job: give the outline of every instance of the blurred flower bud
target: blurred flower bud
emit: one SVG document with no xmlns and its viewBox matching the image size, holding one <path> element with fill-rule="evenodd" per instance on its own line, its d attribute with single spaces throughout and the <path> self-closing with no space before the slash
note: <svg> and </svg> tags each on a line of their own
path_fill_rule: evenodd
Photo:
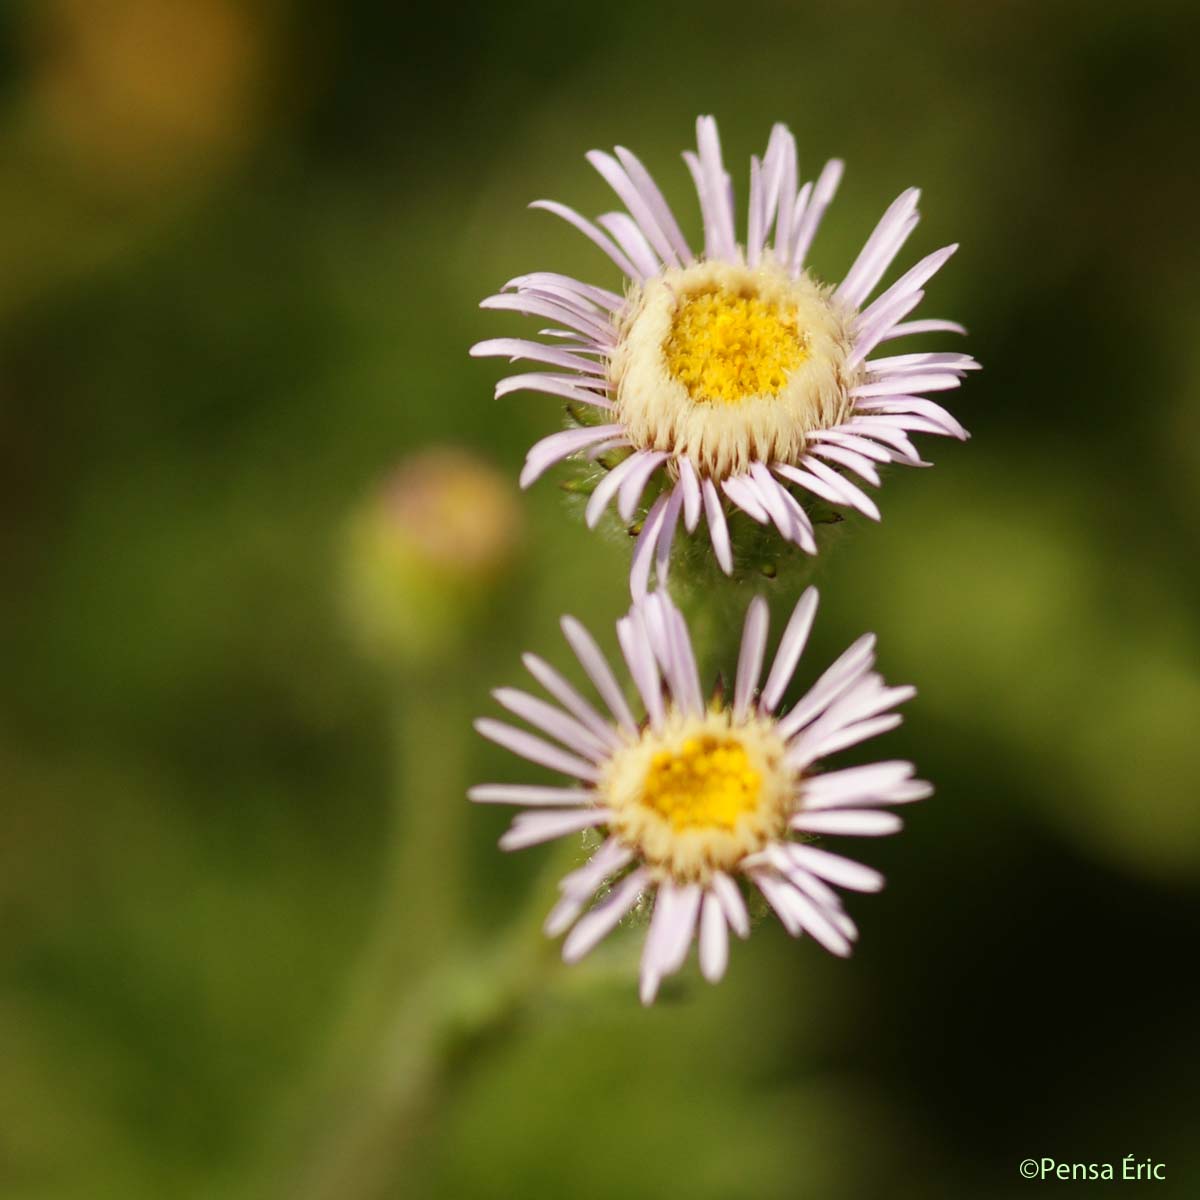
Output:
<svg viewBox="0 0 1200 1200">
<path fill-rule="evenodd" d="M 411 665 L 427 662 L 458 648 L 500 578 L 512 562 L 520 545 L 522 518 L 509 480 L 468 450 L 456 448 L 426 450 L 403 461 L 394 473 L 351 518 L 345 576 L 346 607 L 351 633 L 370 657 Z"/>
</svg>

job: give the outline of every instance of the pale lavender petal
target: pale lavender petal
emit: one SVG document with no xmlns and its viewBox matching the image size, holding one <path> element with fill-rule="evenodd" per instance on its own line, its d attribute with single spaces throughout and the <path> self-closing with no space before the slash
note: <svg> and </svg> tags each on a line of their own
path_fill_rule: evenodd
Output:
<svg viewBox="0 0 1200 1200">
<path fill-rule="evenodd" d="M 830 485 L 811 472 L 786 463 L 776 463 L 773 468 L 779 474 L 832 504 L 843 505 L 847 502 L 840 489 Z M 801 461 L 807 466 L 811 456 L 806 455 Z"/>
<path fill-rule="evenodd" d="M 662 451 L 645 452 L 640 456 L 637 466 L 631 470 L 622 482 L 618 497 L 618 511 L 622 519 L 627 522 L 631 520 L 642 493 L 651 475 L 668 456 Z"/>
<path fill-rule="evenodd" d="M 881 480 L 878 472 L 867 457 L 853 450 L 832 444 L 819 442 L 810 447 L 809 454 L 838 463 L 857 474 L 861 478 L 874 486 L 880 486 Z"/>
<path fill-rule="evenodd" d="M 705 478 L 702 483 L 702 488 L 707 522 L 715 556 L 724 573 L 728 575 L 732 574 L 733 568 L 732 549 L 721 501 L 714 484 L 711 479 Z"/>
<path fill-rule="evenodd" d="M 696 662 L 688 629 L 682 615 L 664 591 L 648 599 L 644 609 L 645 615 L 657 624 L 656 636 L 662 639 L 666 659 L 670 664 L 669 678 L 672 693 L 678 706 L 685 712 L 698 717 L 703 715 L 704 705 Z"/>
<path fill-rule="evenodd" d="M 788 738 L 822 711 L 855 683 L 874 661 L 875 634 L 867 633 L 855 641 L 821 676 L 801 700 L 779 723 L 778 730 L 782 737 Z"/>
<path fill-rule="evenodd" d="M 628 705 L 606 660 L 594 640 L 584 627 L 574 618 L 568 616 L 561 619 L 563 632 L 585 671 L 617 721 L 627 732 L 634 733 L 637 727 Z"/>
<path fill-rule="evenodd" d="M 807 896 L 789 882 L 786 886 L 787 890 L 787 901 L 796 917 L 806 931 L 830 952 L 840 957 L 848 957 L 852 949 L 850 942 L 835 926 L 826 913 Z"/>
<path fill-rule="evenodd" d="M 720 903 L 728 924 L 740 938 L 745 939 L 750 934 L 750 922 L 748 913 L 740 891 L 733 879 L 723 872 L 718 871 L 713 874 L 710 886 Z"/>
<path fill-rule="evenodd" d="M 562 893 L 589 899 L 606 878 L 614 874 L 633 859 L 633 853 L 614 837 L 609 837 L 584 864 L 565 875 L 559 882 L 558 887 Z"/>
<path fill-rule="evenodd" d="M 910 188 L 901 194 L 886 211 L 841 284 L 834 293 L 835 299 L 853 308 L 858 308 L 875 287 L 917 224 L 917 204 L 921 193 L 915 188 Z"/>
<path fill-rule="evenodd" d="M 644 868 L 640 868 L 621 881 L 604 899 L 581 918 L 568 935 L 563 945 L 562 956 L 565 962 L 573 964 L 582 958 L 612 930 L 634 905 L 648 880 L 648 874 Z"/>
<path fill-rule="evenodd" d="M 699 481 L 694 468 L 688 458 L 682 457 L 677 460 L 679 475 L 679 482 L 683 489 L 684 503 L 684 519 L 685 527 L 690 534 L 696 529 L 700 516 L 702 501 Z"/>
<path fill-rule="evenodd" d="M 647 593 L 650 569 L 654 551 L 665 517 L 665 510 L 668 498 L 665 493 L 657 498 L 646 516 L 642 529 L 635 543 L 631 564 L 630 577 L 631 592 L 635 601 L 644 598 Z"/>
<path fill-rule="evenodd" d="M 805 780 L 802 788 L 803 806 L 805 810 L 821 810 L 845 806 L 853 807 L 884 802 L 894 789 L 909 782 L 913 778 L 914 766 L 907 761 L 893 760 L 824 773 Z"/>
<path fill-rule="evenodd" d="M 873 304 L 871 317 L 867 318 L 860 314 L 857 326 L 853 349 L 846 359 L 847 368 L 854 367 L 863 361 L 894 325 L 916 308 L 924 297 L 924 291 L 918 291 L 896 295 L 877 308 Z"/>
<path fill-rule="evenodd" d="M 658 665 L 643 620 L 634 612 L 616 622 L 618 639 L 629 670 L 649 718 L 651 726 L 656 730 L 662 727 L 664 713 L 661 682 Z"/>
<path fill-rule="evenodd" d="M 683 487 L 677 482 L 670 495 L 655 553 L 655 570 L 659 586 L 665 586 L 668 578 L 671 550 L 684 499 Z"/>
<path fill-rule="evenodd" d="M 477 343 L 470 348 L 469 353 L 471 357 L 505 357 L 512 361 L 522 359 L 566 368 L 575 371 L 588 378 L 602 379 L 602 369 L 593 361 L 579 357 L 568 350 L 527 339 L 506 337 L 489 339 Z"/>
<path fill-rule="evenodd" d="M 798 243 L 798 239 L 811 199 L 813 188 L 813 181 L 808 181 L 800 188 L 795 200 L 791 229 L 791 244 L 794 248 Z M 798 266 L 794 265 L 794 250 L 788 264 L 788 270 L 794 275 L 798 273 Z"/>
<path fill-rule="evenodd" d="M 527 488 L 550 467 L 595 443 L 622 433 L 621 425 L 604 425 L 561 431 L 540 440 L 529 451 L 519 481 L 521 488 Z"/>
<path fill-rule="evenodd" d="M 871 868 L 835 854 L 806 845 L 793 845 L 790 849 L 793 859 L 819 877 L 841 887 L 860 892 L 877 892 L 884 886 L 884 876 Z"/>
<path fill-rule="evenodd" d="M 933 428 L 924 427 L 925 432 L 934 432 L 964 440 L 969 437 L 967 430 L 944 408 L 932 401 L 913 396 L 891 396 L 885 400 L 858 401 L 855 410 L 883 415 L 910 414 L 922 418 L 924 422 L 906 422 L 899 427 L 916 430 L 923 427 L 923 423 L 928 421 Z"/>
<path fill-rule="evenodd" d="M 608 471 L 595 487 L 585 509 L 585 523 L 592 529 L 598 523 L 604 511 L 625 480 L 635 471 L 647 456 L 645 451 L 635 451 Z"/>
<path fill-rule="evenodd" d="M 903 824 L 900 818 L 893 813 L 845 809 L 834 812 L 812 812 L 798 814 L 791 819 L 790 827 L 795 830 L 808 833 L 853 836 L 886 836 L 899 831 Z"/>
<path fill-rule="evenodd" d="M 810 896 L 832 917 L 836 914 L 843 914 L 841 898 L 832 888 L 796 862 L 791 852 L 797 847 L 797 843 L 787 841 L 775 843 L 767 848 L 767 859 L 796 887 Z M 852 939 L 856 934 L 843 929 Z"/>
<path fill-rule="evenodd" d="M 826 163 L 818 178 L 795 235 L 789 262 L 790 269 L 794 274 L 802 267 L 821 220 L 836 192 L 845 166 L 841 161 L 835 159 Z"/>
<path fill-rule="evenodd" d="M 489 718 L 479 718 L 473 725 L 480 734 L 523 758 L 556 771 L 590 782 L 596 782 L 600 774 L 593 765 L 578 757 L 567 753 L 555 746 L 525 731 Z"/>
<path fill-rule="evenodd" d="M 803 508 L 787 489 L 780 487 L 779 494 L 792 519 L 792 529 L 791 538 L 807 553 L 811 555 L 818 554 L 811 520 Z"/>
<path fill-rule="evenodd" d="M 765 651 L 769 622 L 769 611 L 766 601 L 760 596 L 756 596 L 748 607 L 745 619 L 736 674 L 733 713 L 734 718 L 739 721 L 745 718 L 749 710 L 755 689 L 760 678 Z"/>
<path fill-rule="evenodd" d="M 946 372 L 932 372 L 924 374 L 904 374 L 897 378 L 886 378 L 865 383 L 852 388 L 850 394 L 856 397 L 865 399 L 871 397 L 891 397 L 901 393 L 916 393 L 932 391 L 952 390 L 961 386 L 962 379 L 959 374 Z"/>
<path fill-rule="evenodd" d="M 657 891 L 649 926 L 643 946 L 640 967 L 640 981 L 639 992 L 641 1003 L 646 1006 L 652 1003 L 656 995 L 661 978 L 665 975 L 663 949 L 669 933 L 674 905 L 674 896 L 668 885 L 663 885 Z"/>
<path fill-rule="evenodd" d="M 711 892 L 707 892 L 703 899 L 700 923 L 699 958 L 701 971 L 705 979 L 714 984 L 720 981 L 725 971 L 728 958 L 728 931 L 720 900 Z"/>
<path fill-rule="evenodd" d="M 697 155 L 691 151 L 683 151 L 682 156 L 692 177 L 700 206 L 704 238 L 704 258 L 713 259 L 721 257 L 715 239 L 717 235 L 716 226 L 716 219 L 713 213 L 713 206 L 708 196 L 708 187 L 703 167 Z"/>
<path fill-rule="evenodd" d="M 869 371 L 880 374 L 909 373 L 917 373 L 928 367 L 938 366 L 950 369 L 963 370 L 979 369 L 980 365 L 970 355 L 958 352 L 913 352 L 869 361 L 863 364 Z"/>
<path fill-rule="evenodd" d="M 650 210 L 655 221 L 679 257 L 680 262 L 685 264 L 693 260 L 694 256 L 667 202 L 650 174 L 636 156 L 623 147 L 617 146 L 615 151 L 629 178 L 636 187 Z"/>
<path fill-rule="evenodd" d="M 750 188 L 747 217 L 748 227 L 746 249 L 747 265 L 754 269 L 758 266 L 763 245 L 766 201 L 762 176 L 762 167 L 757 156 L 751 156 Z"/>
<path fill-rule="evenodd" d="M 871 519 L 878 521 L 881 515 L 875 502 L 853 482 L 838 474 L 824 463 L 812 456 L 805 456 L 805 467 L 829 486 L 838 490 L 844 498 L 844 502 L 858 510 Z"/>
<path fill-rule="evenodd" d="M 911 442 L 903 430 L 882 423 L 882 419 L 874 417 L 870 414 L 859 413 L 854 416 L 849 425 L 838 428 L 851 429 L 861 438 L 872 438 L 885 443 L 892 449 L 892 461 L 900 461 L 911 466 L 926 466 L 930 465 L 922 460 Z"/>
<path fill-rule="evenodd" d="M 660 227 L 650 206 L 617 159 L 601 151 L 593 150 L 586 155 L 587 159 L 605 179 L 625 205 L 630 215 L 662 261 L 671 267 L 680 267 L 682 263 L 677 253 Z"/>
<path fill-rule="evenodd" d="M 819 596 L 816 588 L 810 586 L 800 598 L 793 611 L 778 648 L 760 700 L 760 706 L 764 712 L 773 712 L 780 702 L 790 682 L 808 639 L 816 612 Z"/>
<path fill-rule="evenodd" d="M 968 330 L 962 325 L 953 321 L 938 319 L 924 319 L 896 325 L 880 341 L 893 340 L 905 336 L 931 332 L 951 332 L 966 336 Z"/>
<path fill-rule="evenodd" d="M 529 207 L 545 210 L 564 219 L 577 228 L 606 254 L 626 276 L 639 282 L 643 281 L 645 277 L 633 264 L 629 259 L 603 231 L 574 210 L 558 202 L 549 200 L 539 200 L 531 203 Z"/>
<path fill-rule="evenodd" d="M 860 322 L 864 323 L 870 321 L 875 314 L 884 308 L 895 298 L 918 291 L 945 263 L 958 248 L 957 244 L 953 244 L 936 251 L 922 259 L 884 292 L 861 314 Z"/>
<path fill-rule="evenodd" d="M 848 426 L 843 425 L 833 429 L 815 431 L 808 435 L 810 441 L 848 448 L 876 462 L 883 463 L 893 462 L 894 457 L 890 450 L 866 438 L 847 432 Z"/>
<path fill-rule="evenodd" d="M 757 462 L 751 464 L 749 478 L 740 477 L 751 488 L 782 535 L 788 540 L 792 540 L 795 530 L 792 515 L 783 497 L 783 490 L 764 464 Z"/>
<path fill-rule="evenodd" d="M 790 131 L 783 127 L 779 137 L 781 169 L 778 185 L 778 212 L 775 224 L 775 256 L 779 263 L 790 263 L 792 256 L 792 234 L 794 208 L 797 200 L 798 168 L 795 141 Z"/>
<path fill-rule="evenodd" d="M 492 696 L 508 711 L 521 718 L 570 749 L 598 763 L 605 761 L 609 755 L 609 746 L 596 737 L 585 725 L 548 703 L 517 689 L 503 687 L 494 690 Z"/>
<path fill-rule="evenodd" d="M 477 803 L 556 807 L 567 805 L 575 806 L 590 803 L 594 797 L 594 792 L 582 789 L 546 787 L 526 785 L 487 784 L 472 786 L 466 794 L 470 800 Z"/>
<path fill-rule="evenodd" d="M 691 883 L 682 886 L 668 882 L 664 887 L 675 890 L 676 897 L 668 932 L 664 934 L 664 943 L 661 950 L 664 975 L 677 971 L 684 963 L 694 935 L 703 893 L 699 884 Z"/>
<path fill-rule="evenodd" d="M 597 223 L 610 233 L 642 274 L 647 278 L 657 275 L 661 270 L 661 265 L 657 256 L 638 224 L 625 212 L 611 212 L 600 215 L 597 219 Z"/>
<path fill-rule="evenodd" d="M 585 380 L 578 377 L 565 378 L 549 373 L 532 372 L 508 377 L 496 383 L 495 395 L 497 399 L 516 391 L 525 390 L 548 394 L 610 411 L 614 406 L 610 400 L 584 387 Z"/>
<path fill-rule="evenodd" d="M 614 331 L 610 323 L 589 315 L 575 307 L 549 300 L 528 292 L 495 294 L 480 301 L 480 307 L 489 310 L 514 311 L 526 315 L 543 317 L 569 327 L 600 346 L 612 346 L 614 339 Z"/>
<path fill-rule="evenodd" d="M 889 731 L 903 723 L 901 714 L 892 713 L 850 725 L 819 737 L 809 736 L 807 732 L 796 741 L 789 750 L 787 761 L 797 769 L 802 769 L 812 762 Z"/>
<path fill-rule="evenodd" d="M 625 298 L 615 292 L 590 284 L 585 283 L 572 277 L 552 272 L 532 272 L 514 278 L 504 285 L 505 289 L 530 287 L 559 288 L 569 293 L 575 294 L 613 312 L 620 310 L 625 305 Z"/>
<path fill-rule="evenodd" d="M 517 816 L 509 830 L 499 840 L 498 846 L 505 851 L 522 849 L 606 823 L 612 815 L 609 809 L 589 809 L 585 811 L 556 812 L 552 811 L 522 813 Z"/>
<path fill-rule="evenodd" d="M 614 749 L 620 742 L 610 724 L 550 665 L 535 655 L 527 653 L 522 656 L 522 660 L 527 669 L 542 687 L 589 729 L 604 745 Z"/>
<path fill-rule="evenodd" d="M 777 915 L 790 935 L 799 936 L 803 931 L 802 925 L 790 901 L 789 897 L 793 890 L 784 880 L 768 871 L 756 869 L 750 872 L 750 876 Z"/>
<path fill-rule="evenodd" d="M 712 241 L 717 256 L 733 261 L 737 253 L 733 208 L 730 198 L 729 178 L 724 168 L 716 122 L 710 115 L 697 120 L 697 143 L 702 174 L 712 222 Z"/>
<path fill-rule="evenodd" d="M 748 475 L 726 477 L 722 482 L 720 487 L 730 499 L 740 508 L 759 523 L 766 524 L 770 523 L 770 515 L 760 499 Z"/>
</svg>

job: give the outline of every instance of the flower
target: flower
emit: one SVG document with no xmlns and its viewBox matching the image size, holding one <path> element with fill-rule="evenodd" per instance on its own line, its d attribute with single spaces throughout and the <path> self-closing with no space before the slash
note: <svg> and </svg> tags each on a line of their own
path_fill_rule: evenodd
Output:
<svg viewBox="0 0 1200 1200">
<path fill-rule="evenodd" d="M 539 271 L 513 279 L 481 306 L 518 312 L 555 322 L 542 332 L 551 342 L 505 337 L 480 342 L 470 353 L 543 363 L 552 371 L 515 374 L 497 384 L 497 397 L 521 389 L 569 400 L 583 424 L 544 438 L 529 451 L 520 482 L 527 487 L 550 466 L 575 454 L 630 451 L 595 487 L 585 513 L 593 527 L 615 496 L 621 519 L 630 522 L 652 477 L 663 484 L 642 525 L 630 568 L 633 595 L 645 594 L 653 561 L 662 582 L 679 520 L 692 533 L 704 514 L 716 559 L 727 575 L 735 569 L 725 501 L 813 555 L 818 551 L 812 521 L 792 487 L 834 506 L 848 506 L 878 520 L 876 503 L 849 475 L 878 487 L 880 464 L 925 465 L 907 435 L 920 431 L 966 439 L 968 433 L 944 408 L 922 395 L 958 387 L 964 372 L 979 366 L 968 354 L 914 353 L 867 358 L 882 343 L 914 333 L 966 331 L 953 321 L 905 319 L 923 298 L 923 287 L 958 247 L 950 245 L 923 259 L 866 304 L 918 221 L 918 189 L 908 189 L 888 208 L 840 285 L 827 287 L 804 270 L 806 255 L 843 172 L 840 160 L 827 163 L 815 182 L 799 185 L 795 141 L 785 125 L 775 124 L 763 158 L 751 158 L 748 228 L 744 248 L 736 240 L 731 180 L 723 164 L 715 120 L 702 116 L 697 123 L 698 152 L 684 154 L 698 193 L 704 228 L 703 254 L 694 254 L 656 184 L 640 161 L 623 147 L 587 155 L 627 209 L 589 220 L 562 204 L 544 199 L 533 204 L 564 218 L 605 251 L 626 277 L 625 296 L 560 274 Z"/>
<path fill-rule="evenodd" d="M 547 936 L 568 932 L 562 955 L 570 963 L 582 958 L 636 906 L 653 907 L 641 961 L 641 999 L 651 1004 L 662 978 L 682 967 L 698 927 L 700 970 L 711 983 L 720 980 L 727 962 L 728 929 L 747 937 L 751 925 L 740 882 L 757 889 L 793 936 L 807 932 L 834 954 L 847 956 L 858 933 L 830 884 L 868 893 L 882 888 L 883 877 L 870 868 L 807 843 L 810 834 L 885 836 L 902 827 L 897 815 L 877 808 L 922 799 L 932 793 L 907 761 L 891 761 L 821 773 L 817 761 L 901 723 L 893 708 L 915 694 L 911 687 L 888 688 L 873 670 L 874 634 L 858 639 L 786 714 L 779 708 L 807 640 L 817 605 L 817 592 L 809 587 L 793 611 L 766 679 L 759 691 L 768 631 L 768 605 L 758 596 L 747 611 L 731 703 L 718 691 L 705 703 L 688 630 L 679 611 L 662 590 L 651 594 L 616 624 L 620 646 L 646 715 L 638 720 L 597 644 L 575 619 L 563 618 L 565 636 L 608 711 L 603 714 L 540 657 L 525 655 L 526 668 L 557 704 L 508 687 L 493 693 L 501 705 L 554 741 L 488 717 L 475 722 L 479 733 L 524 758 L 572 778 L 571 786 L 488 784 L 470 789 L 470 800 L 523 807 L 499 845 L 511 851 L 591 829 L 605 836 L 587 862 L 560 881 L 561 898 L 544 923 Z"/>
</svg>

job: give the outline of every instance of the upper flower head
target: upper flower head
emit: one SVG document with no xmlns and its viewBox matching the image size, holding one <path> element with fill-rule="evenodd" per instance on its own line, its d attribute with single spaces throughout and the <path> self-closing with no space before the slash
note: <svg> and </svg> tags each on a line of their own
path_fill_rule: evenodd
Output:
<svg viewBox="0 0 1200 1200">
<path fill-rule="evenodd" d="M 703 511 L 716 557 L 727 574 L 735 566 L 724 508 L 729 503 L 811 553 L 818 551 L 812 521 L 793 488 L 835 506 L 850 506 L 877 520 L 877 506 L 847 472 L 876 487 L 880 463 L 924 465 L 907 435 L 914 430 L 965 438 L 967 433 L 947 411 L 921 394 L 954 388 L 976 363 L 964 353 L 918 353 L 868 359 L 879 344 L 913 333 L 965 330 L 949 320 L 904 320 L 923 298 L 923 286 L 957 248 L 951 245 L 926 257 L 866 305 L 918 221 L 916 188 L 904 192 L 887 210 L 842 282 L 832 288 L 805 271 L 807 252 L 843 173 L 840 161 L 828 162 L 815 182 L 799 183 L 794 138 L 782 124 L 774 126 L 763 158 L 752 157 L 746 242 L 736 240 L 731 180 L 723 165 L 715 120 L 702 116 L 697 125 L 698 152 L 683 154 L 696 185 L 704 227 L 703 252 L 694 253 L 655 183 L 638 159 L 623 147 L 587 155 L 626 208 L 591 221 L 556 201 L 535 202 L 573 224 L 610 256 L 627 278 L 624 296 L 559 274 L 540 272 L 515 278 L 483 307 L 513 310 L 555 322 L 543 332 L 553 343 L 503 337 L 476 344 L 471 353 L 531 360 L 555 369 L 512 376 L 497 384 L 497 396 L 525 388 L 573 401 L 582 425 L 546 437 L 530 450 L 520 482 L 526 487 L 552 464 L 577 453 L 629 452 L 596 486 L 586 512 L 592 526 L 615 496 L 622 519 L 631 520 L 651 479 L 660 484 L 635 548 L 631 580 L 635 596 L 645 593 L 653 561 L 662 581 L 679 519 L 693 532 Z"/>
<path fill-rule="evenodd" d="M 525 758 L 574 779 L 571 787 L 485 784 L 470 790 L 471 800 L 524 806 L 500 845 L 512 850 L 597 827 L 607 835 L 587 863 L 561 880 L 562 897 L 545 922 L 551 937 L 571 928 L 562 952 L 567 962 L 582 958 L 640 901 L 654 905 L 640 970 L 643 1003 L 652 1001 L 662 978 L 681 967 L 698 928 L 701 971 L 715 983 L 726 969 L 728 927 L 744 938 L 750 925 L 740 882 L 758 889 L 792 935 L 807 931 L 833 953 L 847 955 L 858 932 L 829 884 L 875 892 L 884 882 L 876 871 L 806 843 L 813 834 L 884 835 L 900 829 L 899 817 L 875 809 L 924 798 L 930 791 L 907 762 L 886 762 L 829 773 L 817 771 L 818 760 L 900 724 L 893 708 L 914 694 L 912 687 L 888 688 L 873 670 L 874 636 L 866 635 L 848 649 L 789 712 L 779 710 L 813 623 L 818 596 L 811 587 L 797 604 L 760 691 L 768 630 L 767 603 L 756 598 L 747 613 L 732 699 L 716 694 L 706 703 L 684 619 L 663 591 L 648 597 L 616 624 L 620 645 L 645 713 L 637 718 L 596 643 L 576 621 L 564 617 L 563 631 L 608 711 L 603 714 L 543 660 L 526 654 L 525 666 L 558 705 L 508 687 L 494 693 L 498 702 L 554 741 L 488 718 L 475 723 L 480 733 Z M 599 890 L 603 897 L 585 913 Z"/>
</svg>

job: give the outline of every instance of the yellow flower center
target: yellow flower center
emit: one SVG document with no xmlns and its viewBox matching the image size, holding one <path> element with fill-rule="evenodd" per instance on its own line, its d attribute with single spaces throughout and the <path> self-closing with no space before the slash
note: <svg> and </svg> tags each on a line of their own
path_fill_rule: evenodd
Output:
<svg viewBox="0 0 1200 1200">
<path fill-rule="evenodd" d="M 736 722 L 728 709 L 711 709 L 698 717 L 670 711 L 659 729 L 648 728 L 613 754 L 598 785 L 599 799 L 611 812 L 611 831 L 660 877 L 688 881 L 708 879 L 714 870 L 734 870 L 743 857 L 760 849 L 783 833 L 795 802 L 796 777 L 786 763 L 786 750 L 772 719 L 754 716 Z"/>
<path fill-rule="evenodd" d="M 789 373 L 809 357 L 804 336 L 797 324 L 795 307 L 762 298 L 747 288 L 739 293 L 717 286 L 682 296 L 677 302 L 663 350 L 668 370 L 685 387 L 690 398 L 696 402 L 736 405 L 751 397 L 776 396 L 786 385 Z"/>
<path fill-rule="evenodd" d="M 737 741 L 705 734 L 688 738 L 677 750 L 659 750 L 653 757 L 642 788 L 641 803 L 669 821 L 675 832 L 690 829 L 716 829 L 733 830 L 742 816 L 758 809 L 762 775 L 752 767 L 744 747 Z"/>
<path fill-rule="evenodd" d="M 853 343 L 853 312 L 834 302 L 831 291 L 803 273 L 793 277 L 768 258 L 757 267 L 711 260 L 666 270 L 631 293 L 617 330 L 618 336 L 609 364 L 617 417 L 635 448 L 657 450 L 688 459 L 701 476 L 719 481 L 747 470 L 753 461 L 798 463 L 806 451 L 808 433 L 840 424 L 852 409 L 851 393 L 862 367 L 846 365 Z"/>
</svg>

